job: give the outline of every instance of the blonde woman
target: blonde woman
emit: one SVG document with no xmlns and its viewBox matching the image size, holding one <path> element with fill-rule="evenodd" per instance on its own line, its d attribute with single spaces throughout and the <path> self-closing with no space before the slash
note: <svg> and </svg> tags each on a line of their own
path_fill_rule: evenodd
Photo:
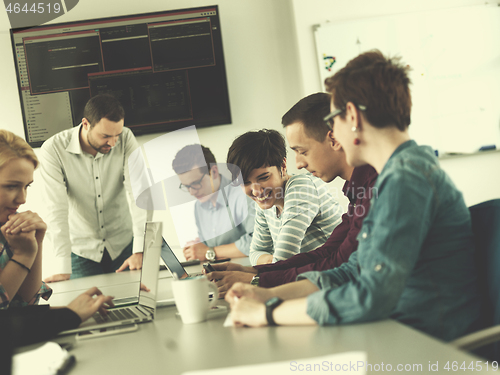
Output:
<svg viewBox="0 0 500 375">
<path fill-rule="evenodd" d="M 112 297 L 106 297 L 96 288 L 92 288 L 78 297 L 65 308 L 51 309 L 47 306 L 20 309 L 16 308 L 38 303 L 40 297 L 48 299 L 53 291 L 42 282 L 41 268 L 42 244 L 47 226 L 37 214 L 30 211 L 19 212 L 20 206 L 26 202 L 27 190 L 33 180 L 33 173 L 39 162 L 32 148 L 21 138 L 6 130 L 0 130 L 0 321 L 20 319 L 21 324 L 16 324 L 22 331 L 16 339 L 16 343 L 26 343 L 46 339 L 59 331 L 75 327 L 99 310 L 105 314 L 105 305 L 112 306 Z"/>
</svg>

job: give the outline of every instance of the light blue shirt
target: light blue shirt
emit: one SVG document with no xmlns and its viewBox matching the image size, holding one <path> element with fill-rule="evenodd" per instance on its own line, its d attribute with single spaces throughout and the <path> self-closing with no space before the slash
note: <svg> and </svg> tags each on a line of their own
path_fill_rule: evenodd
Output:
<svg viewBox="0 0 500 375">
<path fill-rule="evenodd" d="M 249 254 L 254 226 L 254 202 L 246 196 L 240 186 L 233 186 L 227 178 L 221 176 L 221 183 L 217 195 L 216 205 L 214 206 L 211 200 L 202 203 L 197 200 L 194 210 L 199 239 L 208 246 L 211 247 L 234 243 L 240 252 L 246 255 Z"/>
<path fill-rule="evenodd" d="M 297 278 L 307 278 L 322 290 L 308 296 L 307 313 L 320 324 L 342 324 L 392 318 L 446 341 L 454 339 L 472 330 L 478 321 L 480 305 L 476 272 L 473 254 L 474 248 L 469 211 L 464 202 L 462 195 L 441 168 L 430 147 L 419 146 L 413 141 L 408 141 L 398 147 L 385 165 L 375 184 L 369 212 L 358 235 L 359 246 L 357 251 L 351 255 L 348 262 L 335 269 L 321 272 L 307 272 Z"/>
</svg>

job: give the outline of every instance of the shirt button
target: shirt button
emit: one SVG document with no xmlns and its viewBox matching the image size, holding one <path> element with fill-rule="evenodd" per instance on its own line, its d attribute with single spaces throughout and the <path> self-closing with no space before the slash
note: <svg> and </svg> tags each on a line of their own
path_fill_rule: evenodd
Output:
<svg viewBox="0 0 500 375">
<path fill-rule="evenodd" d="M 104 226 L 101 226 L 101 228 L 104 228 Z"/>
<path fill-rule="evenodd" d="M 102 210 L 99 212 L 102 213 Z"/>
<path fill-rule="evenodd" d="M 101 197 L 101 195 L 98 195 L 98 197 Z"/>
<path fill-rule="evenodd" d="M 382 265 L 381 264 L 377 264 L 374 268 L 375 271 L 378 272 L 382 269 Z"/>
<path fill-rule="evenodd" d="M 362 238 L 365 239 L 367 238 L 367 234 L 365 231 L 362 235 Z"/>
<path fill-rule="evenodd" d="M 103 239 L 103 242 L 105 242 L 105 239 Z"/>
</svg>

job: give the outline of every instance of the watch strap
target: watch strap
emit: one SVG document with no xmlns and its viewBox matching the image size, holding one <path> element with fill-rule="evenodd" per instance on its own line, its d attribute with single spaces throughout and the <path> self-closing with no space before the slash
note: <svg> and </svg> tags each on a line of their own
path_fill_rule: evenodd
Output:
<svg viewBox="0 0 500 375">
<path fill-rule="evenodd" d="M 280 298 L 278 297 L 274 297 L 265 302 L 266 310 L 266 318 L 269 326 L 275 326 L 277 325 L 275 321 L 274 322 L 273 314 L 274 310 L 284 301 Z"/>
</svg>

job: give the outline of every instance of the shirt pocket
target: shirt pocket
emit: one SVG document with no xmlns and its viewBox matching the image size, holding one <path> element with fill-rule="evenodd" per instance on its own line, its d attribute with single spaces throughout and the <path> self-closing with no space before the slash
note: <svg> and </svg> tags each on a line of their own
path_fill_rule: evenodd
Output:
<svg viewBox="0 0 500 375">
<path fill-rule="evenodd" d="M 359 243 L 359 246 L 366 243 L 370 240 L 373 226 L 373 222 L 369 218 L 365 218 L 363 221 L 361 228 L 356 238 Z"/>
</svg>

